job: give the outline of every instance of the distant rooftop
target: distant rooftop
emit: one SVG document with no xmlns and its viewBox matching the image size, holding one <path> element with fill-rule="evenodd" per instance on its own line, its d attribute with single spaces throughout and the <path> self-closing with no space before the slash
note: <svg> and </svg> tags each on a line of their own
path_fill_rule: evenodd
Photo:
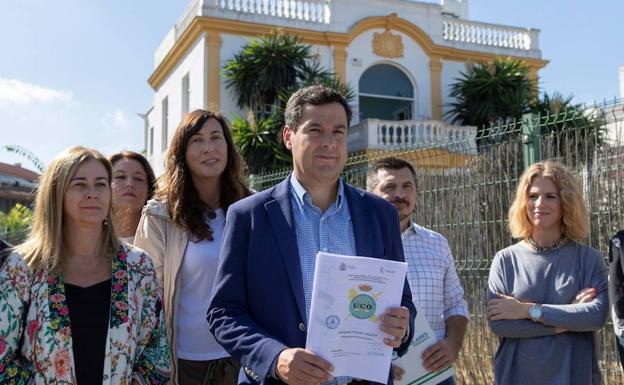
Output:
<svg viewBox="0 0 624 385">
<path fill-rule="evenodd" d="M 9 164 L 0 162 L 0 175 L 4 175 L 9 176 L 21 178 L 34 183 L 39 176 L 36 172 L 23 168 L 20 163 L 14 164 Z"/>
</svg>

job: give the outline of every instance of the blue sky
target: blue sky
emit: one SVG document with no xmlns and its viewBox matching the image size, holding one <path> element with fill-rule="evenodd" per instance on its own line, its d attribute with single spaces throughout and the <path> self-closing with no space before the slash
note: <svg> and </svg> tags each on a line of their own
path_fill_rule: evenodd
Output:
<svg viewBox="0 0 624 385">
<path fill-rule="evenodd" d="M 187 0 L 61 0 L 57 1 L 21 0 L 3 2 L 0 19 L 0 145 L 15 144 L 25 147 L 47 164 L 63 148 L 76 144 L 95 147 L 107 154 L 123 149 L 141 150 L 143 146 L 143 122 L 135 113 L 144 112 L 151 103 L 152 93 L 146 81 L 152 71 L 154 50 L 188 4 Z M 542 89 L 548 92 L 559 91 L 565 95 L 573 94 L 576 102 L 589 102 L 618 96 L 618 67 L 624 64 L 624 53 L 621 30 L 624 1 L 618 0 L 573 1 L 553 0 L 469 0 L 469 13 L 472 20 L 540 29 L 540 47 L 544 58 L 550 60 L 550 64 L 540 72 Z M 0 162 L 21 162 L 30 169 L 29 162 L 0 150 Z"/>
<path fill-rule="evenodd" d="M 469 15 L 470 19 L 502 24 L 540 29 L 540 48 L 544 59 L 551 60 L 546 68 L 540 71 L 540 88 L 550 93 L 557 91 L 565 95 L 574 94 L 574 101 L 586 103 L 619 97 L 619 82 L 618 75 L 619 67 L 624 65 L 624 43 L 622 29 L 624 10 L 624 0 L 469 0 Z"/>
</svg>

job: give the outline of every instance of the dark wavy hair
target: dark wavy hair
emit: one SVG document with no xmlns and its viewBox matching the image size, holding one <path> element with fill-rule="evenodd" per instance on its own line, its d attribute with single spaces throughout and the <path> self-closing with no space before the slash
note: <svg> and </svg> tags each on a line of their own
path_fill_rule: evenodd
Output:
<svg viewBox="0 0 624 385">
<path fill-rule="evenodd" d="M 112 155 L 108 158 L 112 166 L 119 161 L 123 159 L 129 159 L 134 160 L 140 163 L 146 173 L 148 190 L 147 200 L 151 199 L 154 193 L 156 186 L 156 180 L 154 172 L 151 166 L 147 160 L 142 154 L 132 151 L 126 150 L 119 152 Z"/>
<path fill-rule="evenodd" d="M 297 131 L 304 108 L 306 104 L 315 106 L 324 105 L 332 103 L 338 103 L 344 108 L 347 120 L 347 126 L 349 126 L 352 118 L 352 111 L 344 96 L 334 89 L 321 85 L 312 85 L 298 90 L 290 97 L 286 105 L 284 114 L 285 118 L 285 125 L 289 127 L 293 132 Z"/>
<path fill-rule="evenodd" d="M 220 207 L 226 212 L 231 204 L 251 194 L 243 175 L 243 163 L 234 145 L 232 137 L 227 121 L 219 112 L 198 109 L 189 113 L 183 118 L 175 132 L 166 156 L 165 170 L 158 182 L 158 187 L 155 194 L 156 198 L 166 202 L 174 223 L 182 228 L 191 232 L 196 239 L 201 240 L 207 239 L 212 241 L 212 232 L 204 217 L 209 208 L 200 198 L 192 179 L 190 170 L 186 162 L 186 152 L 190 138 L 200 130 L 206 121 L 213 119 L 217 120 L 222 128 L 227 147 L 227 164 L 221 176 Z"/>
</svg>

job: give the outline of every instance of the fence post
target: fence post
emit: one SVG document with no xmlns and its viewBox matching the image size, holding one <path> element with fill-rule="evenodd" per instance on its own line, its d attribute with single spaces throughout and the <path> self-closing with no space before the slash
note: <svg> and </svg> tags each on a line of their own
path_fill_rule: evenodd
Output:
<svg viewBox="0 0 624 385">
<path fill-rule="evenodd" d="M 521 128 L 522 132 L 523 150 L 524 169 L 526 169 L 532 164 L 541 160 L 541 151 L 540 136 L 541 132 L 539 122 L 539 115 L 532 114 L 523 114 L 522 119 L 522 124 Z"/>
<path fill-rule="evenodd" d="M 249 186 L 252 190 L 257 191 L 258 191 L 258 189 L 256 185 L 257 181 L 257 177 L 256 174 L 249 174 L 248 177 Z"/>
</svg>

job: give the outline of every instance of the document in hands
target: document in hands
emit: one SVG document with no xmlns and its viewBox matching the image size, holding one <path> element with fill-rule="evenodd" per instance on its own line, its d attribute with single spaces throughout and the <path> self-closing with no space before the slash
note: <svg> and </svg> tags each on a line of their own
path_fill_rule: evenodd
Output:
<svg viewBox="0 0 624 385">
<path fill-rule="evenodd" d="M 414 304 L 417 312 L 414 324 L 414 335 L 408 351 L 404 356 L 395 359 L 392 364 L 400 367 L 405 371 L 401 380 L 394 380 L 394 385 L 430 385 L 437 384 L 453 375 L 454 371 L 453 367 L 449 366 L 437 372 L 431 372 L 426 370 L 422 364 L 422 353 L 430 346 L 437 342 L 436 337 L 429 324 L 424 314 L 417 303 L 416 298 L 414 298 Z"/>
<path fill-rule="evenodd" d="M 392 348 L 382 341 L 389 336 L 379 329 L 379 316 L 383 314 L 387 308 L 400 307 L 407 268 L 407 263 L 371 258 L 340 255 L 318 252 L 316 261 L 306 348 L 332 363 L 334 367 L 333 376 L 348 376 L 383 383 L 387 383 L 392 355 Z"/>
</svg>

